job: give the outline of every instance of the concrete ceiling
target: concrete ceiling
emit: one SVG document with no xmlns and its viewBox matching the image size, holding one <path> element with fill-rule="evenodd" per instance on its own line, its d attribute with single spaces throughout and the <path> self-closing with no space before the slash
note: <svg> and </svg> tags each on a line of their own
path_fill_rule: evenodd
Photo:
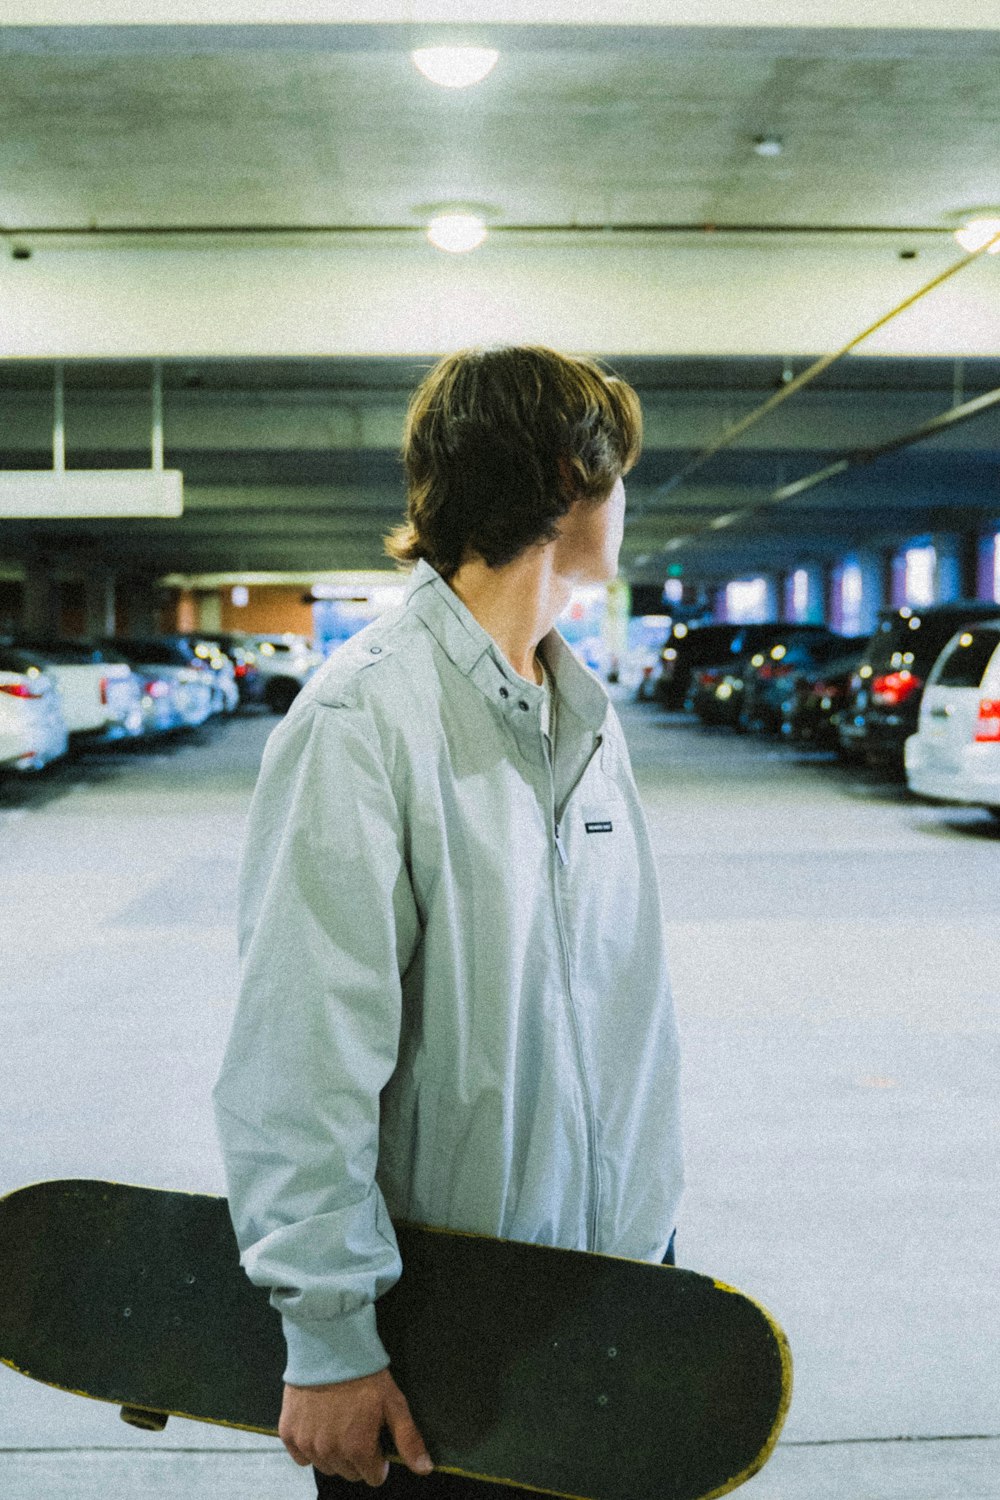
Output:
<svg viewBox="0 0 1000 1500">
<path fill-rule="evenodd" d="M 901 344 L 871 343 L 878 357 L 845 359 L 679 487 L 668 482 L 692 455 L 804 368 L 956 260 L 952 231 L 969 214 L 1000 203 L 1000 20 L 974 30 L 492 25 L 502 60 L 487 82 L 464 93 L 438 90 L 414 71 L 407 49 L 428 37 L 416 26 L 0 26 L 0 233 L 20 259 L 0 262 L 0 468 L 50 463 L 52 358 L 66 355 L 69 464 L 123 466 L 147 461 L 150 361 L 127 355 L 164 356 L 167 463 L 185 470 L 186 516 L 172 523 L 6 523 L 0 545 L 9 560 L 43 554 L 159 573 L 378 566 L 381 536 L 403 504 L 397 451 L 407 394 L 433 355 L 470 337 L 526 338 L 599 354 L 641 388 L 647 420 L 647 450 L 631 482 L 625 564 L 633 577 L 658 577 L 673 558 L 708 580 L 905 534 L 990 524 L 1000 514 L 998 410 L 779 505 L 772 492 L 846 451 L 887 441 L 1000 382 L 1000 257 L 973 265 L 899 321 Z M 487 248 L 458 262 L 429 250 L 418 232 L 434 204 L 480 204 L 494 230 Z M 755 136 L 780 137 L 781 156 L 755 155 Z"/>
<path fill-rule="evenodd" d="M 382 229 L 420 225 L 430 205 L 457 199 L 481 203 L 502 226 L 740 225 L 801 230 L 808 226 L 950 229 L 967 211 L 999 196 L 993 155 L 1000 126 L 1000 49 L 973 37 L 868 35 L 863 44 L 816 32 L 725 33 L 701 40 L 672 32 L 565 28 L 540 40 L 524 27 L 502 38 L 502 61 L 482 86 L 443 91 L 420 77 L 397 38 L 370 29 L 337 45 L 313 30 L 295 47 L 276 48 L 266 34 L 208 46 L 188 29 L 141 50 L 138 39 L 96 34 L 67 49 L 50 36 L 45 54 L 8 34 L 0 94 L 0 171 L 4 224 L 30 232 L 113 227 L 173 232 L 200 227 Z M 786 144 L 781 158 L 761 158 L 750 147 L 758 135 L 778 135 Z"/>
</svg>

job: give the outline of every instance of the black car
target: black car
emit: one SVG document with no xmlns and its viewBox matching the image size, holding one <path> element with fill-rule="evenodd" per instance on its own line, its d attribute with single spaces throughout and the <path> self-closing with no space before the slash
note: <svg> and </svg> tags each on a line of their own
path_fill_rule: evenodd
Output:
<svg viewBox="0 0 1000 1500">
<path fill-rule="evenodd" d="M 772 640 L 776 631 L 786 630 L 826 632 L 824 627 L 778 622 L 763 624 L 688 624 L 677 622 L 660 653 L 660 666 L 655 691 L 658 701 L 667 709 L 680 709 L 692 703 L 698 671 L 711 667 L 734 667 L 741 657 L 750 656 Z"/>
<path fill-rule="evenodd" d="M 846 639 L 840 653 L 798 677 L 791 695 L 783 704 L 781 734 L 793 742 L 829 751 L 838 748 L 838 726 L 850 690 L 851 682 L 862 663 L 867 636 L 852 644 L 853 638 Z"/>
<path fill-rule="evenodd" d="M 796 626 L 779 632 L 743 664 L 741 701 L 736 726 L 742 730 L 778 734 L 783 729 L 785 705 L 793 697 L 798 683 L 854 644 L 850 639 L 833 632 Z M 863 642 L 857 641 L 859 652 Z"/>
<path fill-rule="evenodd" d="M 927 676 L 950 637 L 964 625 L 997 616 L 996 601 L 968 600 L 923 607 L 906 607 L 881 611 L 877 627 L 854 674 L 838 727 L 839 751 L 845 759 L 886 765 L 902 774 L 905 740 L 917 730 L 920 704 Z"/>
<path fill-rule="evenodd" d="M 731 725 L 741 730 L 759 726 L 747 713 L 747 688 L 752 686 L 756 675 L 762 668 L 766 676 L 761 679 L 761 690 L 769 672 L 780 671 L 785 656 L 790 652 L 794 659 L 807 650 L 812 642 L 826 642 L 833 635 L 826 627 L 818 625 L 780 622 L 742 626 L 739 635 L 734 639 L 728 659 L 700 666 L 693 670 L 686 702 L 705 723 Z"/>
</svg>

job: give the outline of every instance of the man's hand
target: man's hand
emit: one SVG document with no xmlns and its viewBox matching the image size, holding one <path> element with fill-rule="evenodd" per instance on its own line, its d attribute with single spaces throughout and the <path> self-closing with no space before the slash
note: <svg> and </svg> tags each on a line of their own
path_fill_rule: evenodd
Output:
<svg viewBox="0 0 1000 1500">
<path fill-rule="evenodd" d="M 433 1465 L 404 1397 L 387 1368 L 376 1374 L 336 1384 L 309 1387 L 285 1386 L 278 1433 L 291 1457 L 300 1466 L 314 1465 L 321 1472 L 377 1487 L 385 1482 L 389 1466 L 381 1451 L 379 1440 L 382 1427 L 388 1427 L 399 1456 L 416 1475 L 430 1473 Z"/>
</svg>

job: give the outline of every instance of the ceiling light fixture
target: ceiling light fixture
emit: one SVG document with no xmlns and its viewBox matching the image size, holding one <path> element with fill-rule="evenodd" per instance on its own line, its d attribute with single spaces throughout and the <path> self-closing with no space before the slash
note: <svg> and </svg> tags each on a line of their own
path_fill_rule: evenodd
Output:
<svg viewBox="0 0 1000 1500">
<path fill-rule="evenodd" d="M 453 254 L 467 253 L 479 247 L 487 238 L 487 226 L 479 215 L 461 212 L 448 212 L 435 215 L 430 221 L 427 230 L 427 237 L 435 247 Z"/>
<path fill-rule="evenodd" d="M 1000 236 L 1000 216 L 983 216 L 971 220 L 955 233 L 955 238 L 961 247 L 969 253 L 974 253 L 989 244 L 990 240 Z M 1000 239 L 998 237 L 987 253 L 992 255 L 1000 252 Z"/>
<path fill-rule="evenodd" d="M 773 136 L 757 136 L 753 142 L 753 149 L 756 154 L 762 157 L 776 157 L 781 155 L 783 151 L 783 143 L 780 138 Z"/>
<path fill-rule="evenodd" d="M 468 46 L 441 46 L 416 49 L 411 52 L 411 57 L 418 70 L 431 81 L 441 87 L 455 89 L 465 88 L 482 81 L 492 70 L 499 58 L 499 53 L 496 49 Z"/>
</svg>

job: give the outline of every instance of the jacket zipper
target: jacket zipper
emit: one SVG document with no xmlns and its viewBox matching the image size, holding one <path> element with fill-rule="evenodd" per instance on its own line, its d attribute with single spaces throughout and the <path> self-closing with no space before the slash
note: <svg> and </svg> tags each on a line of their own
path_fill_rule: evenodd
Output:
<svg viewBox="0 0 1000 1500">
<path fill-rule="evenodd" d="M 601 1194 L 601 1184 L 598 1160 L 596 1110 L 588 1076 L 578 1015 L 573 995 L 570 953 L 563 918 L 559 871 L 553 859 L 552 866 L 554 903 L 557 929 L 562 954 L 567 1002 L 585 1108 L 589 1152 L 592 1202 L 588 1226 L 588 1249 L 596 1252 Z M 554 852 L 563 870 L 568 866 L 568 855 L 561 836 L 558 811 L 555 804 L 555 781 L 551 750 L 546 740 L 545 753 L 550 785 Z M 564 813 L 572 795 L 601 746 L 602 737 L 598 736 L 594 750 L 561 806 Z"/>
</svg>

